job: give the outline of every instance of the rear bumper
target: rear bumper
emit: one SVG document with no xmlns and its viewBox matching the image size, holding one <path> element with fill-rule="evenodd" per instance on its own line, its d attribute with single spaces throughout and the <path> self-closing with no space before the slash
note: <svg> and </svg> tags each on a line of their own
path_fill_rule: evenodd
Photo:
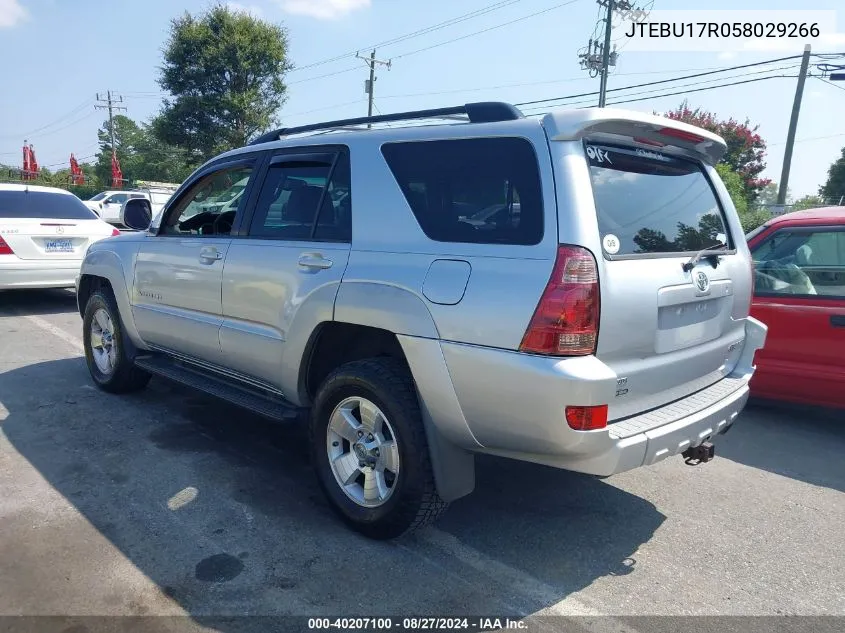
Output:
<svg viewBox="0 0 845 633">
<path fill-rule="evenodd" d="M 74 288 L 76 278 L 81 268 L 82 260 L 47 262 L 20 260 L 13 263 L 0 263 L 0 289 Z"/>
<path fill-rule="evenodd" d="M 566 424 L 564 412 L 567 405 L 589 406 L 612 402 L 616 388 L 616 374 L 595 357 L 556 360 L 515 353 L 446 343 L 442 344 L 444 355 L 460 406 L 471 432 L 479 444 L 478 451 L 600 476 L 607 476 L 657 462 L 695 446 L 725 431 L 734 423 L 749 398 L 749 382 L 754 372 L 754 353 L 764 345 L 767 327 L 750 317 L 746 322 L 745 342 L 733 372 L 713 385 L 654 410 L 610 424 L 606 429 L 594 431 L 574 431 Z"/>
</svg>

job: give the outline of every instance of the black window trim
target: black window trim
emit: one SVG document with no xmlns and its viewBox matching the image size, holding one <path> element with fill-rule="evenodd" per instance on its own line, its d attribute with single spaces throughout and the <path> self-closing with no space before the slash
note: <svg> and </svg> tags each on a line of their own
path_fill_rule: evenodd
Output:
<svg viewBox="0 0 845 633">
<path fill-rule="evenodd" d="M 475 135 L 465 136 L 452 136 L 429 138 L 406 138 L 384 141 L 378 147 L 379 153 L 407 205 L 418 228 L 424 237 L 434 243 L 444 245 L 466 247 L 506 247 L 512 249 L 536 249 L 545 242 L 550 233 L 550 228 L 557 232 L 557 222 L 551 228 L 548 221 L 549 211 L 546 198 L 546 189 L 547 185 L 544 181 L 543 163 L 534 138 L 520 133 L 508 133 L 479 136 Z M 396 174 L 390 165 L 384 152 L 384 147 L 398 145 L 414 145 L 426 143 L 436 143 L 462 141 L 467 140 L 516 140 L 525 142 L 531 148 L 539 186 L 539 197 L 541 217 L 541 228 L 539 238 L 536 242 L 530 244 L 494 242 L 462 242 L 437 240 L 429 236 L 414 213 L 401 184 Z M 551 186 L 555 189 L 556 183 L 554 169 L 551 168 Z M 555 199 L 555 215 L 557 215 L 557 208 Z"/>
<path fill-rule="evenodd" d="M 706 169 L 703 161 L 686 156 L 680 156 L 673 154 L 666 154 L 671 158 L 689 162 L 696 165 L 710 188 L 717 203 L 726 231 L 731 248 L 723 250 L 714 250 L 713 254 L 728 256 L 737 254 L 738 250 L 736 246 L 737 241 L 731 230 L 723 203 Z M 696 253 L 694 251 L 665 252 L 657 253 L 635 253 L 620 255 L 612 255 L 607 253 L 604 248 L 599 248 L 605 260 L 610 261 L 619 261 L 649 259 L 663 259 L 688 257 Z M 585 138 L 582 142 L 585 160 L 587 164 L 590 189 L 595 208 L 598 206 L 595 197 L 595 191 L 593 187 L 592 177 L 589 173 L 590 164 L 586 152 L 587 145 L 597 145 L 602 147 L 617 148 L 627 150 L 637 149 L 637 147 L 619 142 L 592 141 Z M 598 229 L 598 216 L 596 212 L 596 221 Z M 598 237 L 601 241 L 600 229 Z"/>
<path fill-rule="evenodd" d="M 267 151 L 262 151 L 215 160 L 197 171 L 182 184 L 174 195 L 166 204 L 161 214 L 161 220 L 153 233 L 156 237 L 186 239 L 200 238 L 205 239 L 230 239 L 238 237 L 243 218 L 249 208 L 254 202 L 253 198 L 256 190 L 255 184 L 267 158 Z M 245 193 L 247 201 L 243 209 L 238 212 L 233 222 L 232 229 L 228 235 L 202 235 L 168 234 L 162 233 L 162 227 L 166 225 L 166 220 L 182 203 L 193 191 L 196 185 L 210 174 L 245 166 L 249 166 L 253 168 Z"/>
<path fill-rule="evenodd" d="M 250 202 L 243 219 L 238 237 L 242 239 L 297 243 L 351 244 L 351 239 L 335 239 L 315 237 L 319 214 L 337 165 L 343 156 L 348 163 L 351 177 L 351 159 L 349 147 L 343 144 L 329 145 L 301 146 L 270 151 L 254 187 L 255 191 L 254 198 Z M 256 235 L 252 234 L 260 193 L 272 166 L 287 163 L 321 163 L 329 166 L 326 186 L 321 197 L 312 225 L 310 237 L 294 238 L 286 236 Z M 354 219 L 354 207 L 352 213 Z"/>
<path fill-rule="evenodd" d="M 793 225 L 779 226 L 773 230 L 756 244 L 751 253 L 752 263 L 754 260 L 754 253 L 758 251 L 761 247 L 780 233 L 821 233 L 830 232 L 845 233 L 845 225 L 839 224 L 828 225 L 830 224 L 808 225 L 805 224 L 801 225 Z M 832 301 L 841 301 L 845 300 L 845 296 L 835 295 L 821 295 L 767 292 L 765 291 L 757 291 L 755 287 L 753 294 L 754 297 L 780 299 L 822 300 L 823 302 Z"/>
</svg>

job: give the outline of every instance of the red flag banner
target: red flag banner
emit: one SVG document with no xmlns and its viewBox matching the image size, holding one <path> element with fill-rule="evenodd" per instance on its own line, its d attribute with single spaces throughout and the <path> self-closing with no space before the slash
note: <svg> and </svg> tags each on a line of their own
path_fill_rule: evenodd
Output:
<svg viewBox="0 0 845 633">
<path fill-rule="evenodd" d="M 84 175 L 73 153 L 71 153 L 70 158 L 71 182 L 75 185 L 80 185 L 84 184 Z"/>
<path fill-rule="evenodd" d="M 115 152 L 113 150 L 112 163 L 112 173 L 113 187 L 117 189 L 122 188 L 123 180 L 122 172 Z"/>
<path fill-rule="evenodd" d="M 34 149 L 31 143 L 29 146 L 30 170 L 31 174 L 30 179 L 36 179 L 39 171 L 39 167 L 34 153 Z"/>
</svg>

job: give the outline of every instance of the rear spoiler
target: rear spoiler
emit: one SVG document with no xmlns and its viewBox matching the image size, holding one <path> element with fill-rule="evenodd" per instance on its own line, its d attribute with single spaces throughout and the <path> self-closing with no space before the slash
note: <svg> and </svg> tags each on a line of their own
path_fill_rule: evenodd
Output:
<svg viewBox="0 0 845 633">
<path fill-rule="evenodd" d="M 656 147 L 676 147 L 695 154 L 711 165 L 717 164 L 726 151 L 726 143 L 721 137 L 701 128 L 661 116 L 614 108 L 586 108 L 582 109 L 561 110 L 547 114 L 540 120 L 550 140 L 563 141 L 589 139 L 595 141 L 621 139 L 630 140 Z"/>
</svg>

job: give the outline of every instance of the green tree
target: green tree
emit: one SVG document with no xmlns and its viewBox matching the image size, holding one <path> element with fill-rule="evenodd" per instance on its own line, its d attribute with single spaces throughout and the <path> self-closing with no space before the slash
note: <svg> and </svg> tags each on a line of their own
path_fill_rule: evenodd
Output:
<svg viewBox="0 0 845 633">
<path fill-rule="evenodd" d="M 824 185 L 820 187 L 819 194 L 827 202 L 833 204 L 838 204 L 840 199 L 845 195 L 845 147 L 841 152 L 841 156 L 829 167 L 827 179 Z"/>
<path fill-rule="evenodd" d="M 288 58 L 288 37 L 286 29 L 218 3 L 197 17 L 187 13 L 171 21 L 170 33 L 164 49 L 164 65 L 160 68 L 159 85 L 174 97 L 163 100 L 162 111 L 153 124 L 155 135 L 164 143 L 184 148 L 194 164 L 213 156 L 221 151 L 245 145 L 258 134 L 276 124 L 275 115 L 286 99 L 285 75 L 291 68 Z"/>
<path fill-rule="evenodd" d="M 161 181 L 179 183 L 192 171 L 188 153 L 184 150 L 163 143 L 152 133 L 149 126 L 137 123 L 128 117 L 122 115 L 114 116 L 116 152 L 124 178 L 130 183 L 135 180 Z M 111 140 L 107 120 L 98 132 L 100 148 L 94 168 L 98 183 L 105 183 L 107 187 L 112 187 L 111 163 L 112 151 Z"/>
<path fill-rule="evenodd" d="M 762 188 L 758 194 L 756 202 L 760 205 L 770 206 L 777 204 L 777 197 L 779 188 L 778 184 L 774 182 L 770 182 L 766 186 Z M 792 199 L 791 191 L 787 187 L 786 204 L 790 204 Z"/>
<path fill-rule="evenodd" d="M 741 177 L 744 190 L 744 196 L 749 204 L 754 202 L 758 194 L 772 181 L 760 177 L 765 168 L 766 143 L 757 132 L 758 126 L 751 126 L 750 119 L 740 122 L 732 118 L 721 120 L 713 113 L 697 108 L 691 109 L 685 100 L 679 107 L 663 114 L 668 118 L 680 121 L 703 128 L 720 136 L 725 140 L 727 148 L 725 154 L 720 162 L 726 165 Z"/>
<path fill-rule="evenodd" d="M 769 212 L 763 209 L 751 209 L 746 197 L 744 185 L 741 176 L 732 170 L 730 166 L 720 163 L 715 167 L 726 188 L 737 211 L 743 230 L 746 234 L 765 223 L 772 216 Z"/>
<path fill-rule="evenodd" d="M 806 195 L 796 201 L 793 205 L 791 211 L 797 211 L 824 206 L 824 200 L 818 196 Z"/>
<path fill-rule="evenodd" d="M 135 121 L 124 115 L 117 115 L 113 117 L 114 133 L 114 147 L 124 178 L 131 179 L 136 178 L 137 154 L 137 147 L 141 139 L 142 131 Z M 100 150 L 96 156 L 95 172 L 99 180 L 109 187 L 113 187 L 111 170 L 112 152 L 111 136 L 107 119 L 98 131 Z"/>
</svg>

